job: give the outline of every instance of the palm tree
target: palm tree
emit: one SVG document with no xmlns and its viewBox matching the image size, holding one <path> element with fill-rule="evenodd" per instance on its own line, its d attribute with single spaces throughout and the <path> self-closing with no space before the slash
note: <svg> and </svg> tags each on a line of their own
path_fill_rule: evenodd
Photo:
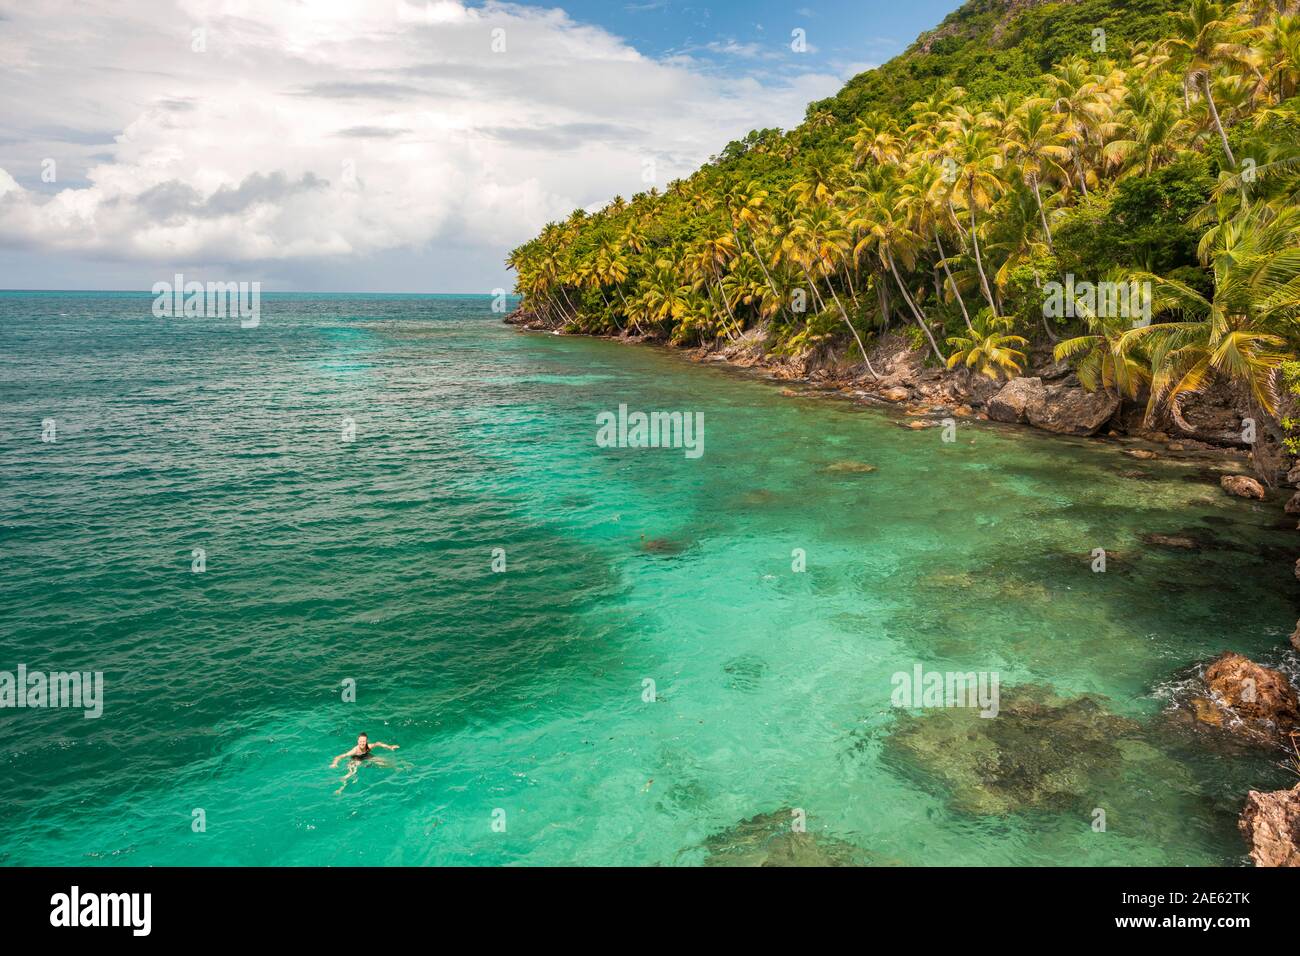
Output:
<svg viewBox="0 0 1300 956">
<path fill-rule="evenodd" d="M 1126 334 L 1132 329 L 1132 320 L 1108 314 L 1098 315 L 1082 298 L 1073 302 L 1075 314 L 1083 320 L 1087 333 L 1060 342 L 1054 349 L 1054 358 L 1057 362 L 1071 360 L 1081 384 L 1089 391 L 1103 390 L 1113 392 L 1122 405 L 1125 399 L 1135 399 L 1151 379 L 1150 367 L 1133 351 L 1139 344 Z M 1107 276 L 1109 281 L 1123 282 L 1125 277 L 1118 274 Z"/>
<path fill-rule="evenodd" d="M 1009 379 L 1019 375 L 1027 356 L 1015 346 L 1024 347 L 1029 343 L 1022 336 L 1010 334 L 1010 319 L 985 315 L 981 317 L 968 334 L 949 337 L 948 342 L 955 350 L 946 363 L 949 370 L 964 364 L 969 373 L 981 374 L 995 381 L 1003 374 Z"/>
<path fill-rule="evenodd" d="M 1152 364 L 1151 398 L 1146 415 L 1149 422 L 1160 407 L 1167 407 L 1180 429 L 1195 431 L 1179 414 L 1182 397 L 1201 390 L 1217 374 L 1246 389 L 1254 406 L 1272 415 L 1276 410 L 1275 371 L 1289 356 L 1281 332 L 1293 329 L 1300 312 L 1300 209 L 1293 206 L 1278 212 L 1258 203 L 1206 232 L 1198 251 L 1203 263 L 1212 267 L 1214 282 L 1213 297 L 1206 297 L 1183 282 L 1146 273 L 1137 274 L 1136 279 L 1154 283 L 1153 310 L 1173 319 L 1126 331 L 1121 345 L 1126 349 L 1140 343 L 1149 347 Z"/>
<path fill-rule="evenodd" d="M 968 310 L 959 286 L 952 273 L 950 262 L 945 250 L 941 236 L 941 230 L 951 203 L 951 185 L 946 180 L 939 165 L 927 159 L 919 159 L 907 170 L 907 177 L 900 188 L 900 196 L 910 202 L 917 218 L 918 233 L 924 235 L 927 231 L 934 239 L 938 256 L 938 266 L 944 270 L 947 286 L 958 302 L 963 319 L 969 331 L 974 332 Z"/>
<path fill-rule="evenodd" d="M 1186 117 L 1175 98 L 1149 83 L 1139 83 L 1130 88 L 1120 122 L 1121 135 L 1104 145 L 1102 153 L 1107 161 L 1120 167 L 1119 177 L 1135 174 L 1149 174 L 1157 167 L 1173 160 L 1185 139 Z"/>
<path fill-rule="evenodd" d="M 1218 66 L 1239 66 L 1247 64 L 1252 56 L 1249 46 L 1241 41 L 1239 24 L 1234 17 L 1227 15 L 1222 5 L 1214 0 L 1192 0 L 1188 12 L 1176 14 L 1174 18 L 1174 35 L 1164 40 L 1160 46 L 1162 52 L 1169 56 L 1168 68 L 1180 71 L 1186 88 L 1196 88 L 1205 99 L 1213 126 L 1217 132 L 1230 167 L 1235 169 L 1237 165 L 1216 105 L 1212 90 L 1214 72 Z"/>
<path fill-rule="evenodd" d="M 642 310 L 646 319 L 654 323 L 669 324 L 686 313 L 691 306 L 691 288 L 680 279 L 680 262 L 662 257 L 656 260 L 650 273 L 643 281 L 640 298 Z"/>
<path fill-rule="evenodd" d="M 1105 100 L 1109 93 L 1104 84 L 1104 78 L 1092 73 L 1090 65 L 1081 57 L 1074 57 L 1060 64 L 1054 72 L 1044 77 L 1054 94 L 1053 109 L 1062 116 L 1076 175 L 1083 195 L 1087 197 L 1091 171 L 1086 161 L 1086 155 L 1094 127 L 1108 117 L 1109 105 Z"/>
<path fill-rule="evenodd" d="M 1071 158 L 1068 134 L 1061 132 L 1059 118 L 1052 110 L 1050 101 L 1042 97 L 1024 101 L 1012 114 L 1007 127 L 1007 152 L 1009 160 L 1019 166 L 1020 172 L 1033 192 L 1049 251 L 1055 255 L 1051 231 L 1045 211 L 1040 190 L 1040 183 L 1045 175 L 1058 175 L 1067 180 L 1068 175 L 1061 164 Z"/>
<path fill-rule="evenodd" d="M 868 159 L 878 165 L 886 165 L 900 162 L 905 152 L 905 143 L 898 135 L 896 122 L 875 112 L 860 119 L 856 131 L 850 142 L 853 168 L 861 167 Z"/>
<path fill-rule="evenodd" d="M 815 205 L 790 221 L 788 230 L 782 240 L 779 252 L 796 265 L 802 272 L 809 284 L 812 293 L 825 309 L 825 304 L 820 295 L 815 275 L 825 279 L 843 321 L 853 335 L 872 378 L 879 378 L 871 363 L 861 339 L 829 279 L 843 262 L 850 247 L 848 234 L 832 211 L 824 205 Z"/>
<path fill-rule="evenodd" d="M 956 172 L 953 197 L 964 205 L 969 216 L 970 236 L 981 287 L 992 314 L 998 313 L 984 267 L 979 244 L 977 215 L 991 206 L 1003 189 L 1003 184 L 998 174 L 1002 165 L 1002 156 L 988 132 L 977 119 L 962 108 L 958 108 L 956 115 L 944 124 L 951 134 L 948 144 Z"/>
<path fill-rule="evenodd" d="M 937 359 L 942 363 L 945 359 L 934 338 L 922 313 L 912 296 L 898 269 L 898 260 L 902 260 L 905 268 L 913 268 L 920 240 L 912 225 L 913 211 L 918 206 L 913 199 L 899 194 L 898 190 L 887 184 L 879 190 L 862 193 L 863 199 L 856 209 L 850 227 L 861 235 L 853 251 L 855 257 L 869 250 L 874 252 L 894 279 L 900 293 L 930 345 Z"/>
</svg>

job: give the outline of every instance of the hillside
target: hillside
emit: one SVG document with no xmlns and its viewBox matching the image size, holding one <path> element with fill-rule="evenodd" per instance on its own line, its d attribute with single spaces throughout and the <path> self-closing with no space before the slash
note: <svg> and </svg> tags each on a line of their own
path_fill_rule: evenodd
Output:
<svg viewBox="0 0 1300 956">
<path fill-rule="evenodd" d="M 1280 396 L 1294 379 L 1300 296 L 1300 219 L 1295 209 L 1300 167 L 1300 28 L 1294 8 L 1254 2 L 972 0 L 884 66 L 855 77 L 835 96 L 809 105 L 804 123 L 792 131 L 758 130 L 729 145 L 694 175 L 587 214 L 580 210 L 511 253 L 525 321 L 563 331 L 646 337 L 684 346 L 755 342 L 766 353 L 792 356 L 830 349 L 859 361 L 858 377 L 870 384 L 882 381 L 868 354 L 875 342 L 899 332 L 930 361 L 996 380 L 1019 375 L 1034 348 L 1072 363 L 1083 388 L 1145 405 L 1147 425 L 1196 430 L 1182 413 L 1183 402 L 1215 385 L 1231 390 L 1241 408 L 1280 417 Z M 1132 305 L 1105 294 L 1115 289 L 1142 292 Z"/>
</svg>

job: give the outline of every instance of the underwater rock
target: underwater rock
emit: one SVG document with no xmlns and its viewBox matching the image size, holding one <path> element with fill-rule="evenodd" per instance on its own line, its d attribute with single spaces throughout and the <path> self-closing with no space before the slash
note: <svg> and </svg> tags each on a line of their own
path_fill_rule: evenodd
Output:
<svg viewBox="0 0 1300 956">
<path fill-rule="evenodd" d="M 677 555 L 687 550 L 689 546 L 686 542 L 668 538 L 652 538 L 648 539 L 642 536 L 640 543 L 640 549 L 643 553 L 665 555 Z"/>
<path fill-rule="evenodd" d="M 908 400 L 911 394 L 909 389 L 901 386 L 894 386 L 881 390 L 879 393 L 882 398 L 892 402 L 900 402 Z"/>
<path fill-rule="evenodd" d="M 947 794 L 953 809 L 974 814 L 1001 815 L 1028 810 L 1063 810 L 1095 805 L 1099 789 L 1122 774 L 1128 744 L 1140 744 L 1140 726 L 1136 721 L 1107 712 L 1093 695 L 1063 699 L 1047 688 L 1028 684 L 1002 692 L 998 716 L 983 719 L 975 708 L 944 708 L 919 715 L 903 714 L 885 743 L 885 760 Z"/>
<path fill-rule="evenodd" d="M 871 473 L 877 470 L 876 466 L 864 462 L 849 460 L 835 462 L 822 470 L 829 473 Z"/>
<path fill-rule="evenodd" d="M 1186 535 L 1155 533 L 1146 533 L 1141 536 L 1141 540 L 1150 545 L 1166 548 L 1184 550 L 1197 550 L 1201 549 L 1201 543 L 1196 539 Z"/>
<path fill-rule="evenodd" d="M 1239 829 L 1251 847 L 1249 856 L 1257 867 L 1300 867 L 1300 783 L 1291 789 L 1271 792 L 1249 791 L 1238 822 Z"/>
<path fill-rule="evenodd" d="M 1141 460 L 1153 460 L 1159 457 L 1157 453 L 1146 449 L 1129 449 L 1123 453 L 1129 456 Z"/>
<path fill-rule="evenodd" d="M 797 832 L 793 829 L 794 813 L 789 807 L 769 813 L 757 815 L 706 839 L 702 845 L 708 852 L 704 866 L 769 867 L 821 867 L 866 866 L 872 863 L 870 854 L 856 846 L 840 839 L 816 833 Z"/>
<path fill-rule="evenodd" d="M 729 686 L 734 689 L 747 690 L 755 689 L 767 670 L 767 663 L 761 658 L 755 655 L 741 655 L 727 661 L 723 666 L 723 671 L 730 676 Z"/>
<path fill-rule="evenodd" d="M 1228 652 L 1215 659 L 1205 670 L 1204 679 L 1208 697 L 1195 697 L 1191 703 L 1200 722 L 1225 729 L 1264 742 L 1282 743 L 1292 731 L 1300 731 L 1300 704 L 1295 690 L 1282 672 L 1259 665 L 1238 653 Z"/>
<path fill-rule="evenodd" d="M 1264 488 L 1255 479 L 1242 475 L 1223 475 L 1220 480 L 1220 485 L 1227 493 L 1239 497 L 1263 500 L 1265 496 Z M 1287 507 L 1288 513 L 1292 509 L 1289 502 Z M 1295 497 L 1300 498 L 1300 493 Z"/>
<path fill-rule="evenodd" d="M 1285 513 L 1294 515 L 1300 513 L 1300 491 L 1299 491 L 1288 500 L 1284 507 Z"/>
<path fill-rule="evenodd" d="M 1300 651 L 1300 620 L 1298 620 L 1295 628 L 1289 638 L 1291 645 L 1298 651 Z"/>
</svg>

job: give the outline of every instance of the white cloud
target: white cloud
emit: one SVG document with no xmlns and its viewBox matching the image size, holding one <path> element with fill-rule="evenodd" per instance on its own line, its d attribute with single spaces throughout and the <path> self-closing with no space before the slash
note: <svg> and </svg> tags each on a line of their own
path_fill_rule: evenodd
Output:
<svg viewBox="0 0 1300 956">
<path fill-rule="evenodd" d="M 141 0 L 127 8 L 109 0 L 47 0 L 5 7 L 0 60 L 0 243 L 79 257 L 165 264 L 327 260 L 456 243 L 504 252 L 550 219 L 643 189 L 643 159 L 654 158 L 661 188 L 751 128 L 794 125 L 808 103 L 839 88 L 838 77 L 814 72 L 721 77 L 682 58 L 655 61 L 602 29 L 575 22 L 561 10 L 498 4 L 469 8 L 453 0 L 421 4 L 359 0 Z M 58 161 L 59 182 L 40 183 L 41 160 Z M 206 52 L 193 52 L 198 29 Z"/>
</svg>

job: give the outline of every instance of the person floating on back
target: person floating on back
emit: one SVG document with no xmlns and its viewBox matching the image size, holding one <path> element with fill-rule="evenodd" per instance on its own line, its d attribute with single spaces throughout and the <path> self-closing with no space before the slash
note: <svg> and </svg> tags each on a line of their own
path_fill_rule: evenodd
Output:
<svg viewBox="0 0 1300 956">
<path fill-rule="evenodd" d="M 391 751 L 399 749 L 399 745 L 377 742 L 369 743 L 368 734 L 363 732 L 358 737 L 356 746 L 346 752 L 335 757 L 331 763 L 331 769 L 336 768 L 341 760 L 348 759 L 348 771 L 340 781 L 341 785 L 335 793 L 341 793 L 348 783 L 356 774 L 362 762 L 373 757 L 372 748 L 383 748 Z M 377 766 L 391 766 L 385 761 L 375 758 Z"/>
</svg>

